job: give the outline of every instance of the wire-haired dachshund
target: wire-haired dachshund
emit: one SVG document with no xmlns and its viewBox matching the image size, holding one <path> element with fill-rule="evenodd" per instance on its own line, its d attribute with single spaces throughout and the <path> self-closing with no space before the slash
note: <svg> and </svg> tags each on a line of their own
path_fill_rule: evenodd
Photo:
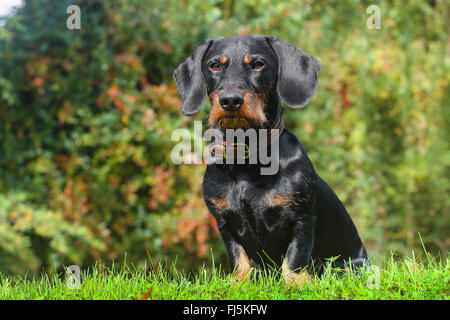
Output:
<svg viewBox="0 0 450 320">
<path fill-rule="evenodd" d="M 251 269 L 251 260 L 260 265 L 272 265 L 281 266 L 285 282 L 301 285 L 307 280 L 313 267 L 322 264 L 328 258 L 334 257 L 333 266 L 339 268 L 357 267 L 369 262 L 365 248 L 351 219 L 344 206 L 327 183 L 318 176 L 304 148 L 295 135 L 283 127 L 281 101 L 291 108 L 302 108 L 311 101 L 317 86 L 321 64 L 317 59 L 276 37 L 253 35 L 249 36 L 223 37 L 208 40 L 197 48 L 193 54 L 175 70 L 174 77 L 182 102 L 181 112 L 189 116 L 198 113 L 208 95 L 211 103 L 208 125 L 218 130 L 237 129 L 278 130 L 277 141 L 279 145 L 279 169 L 274 175 L 262 175 L 260 171 L 261 163 L 208 163 L 203 183 L 203 195 L 207 206 L 215 218 L 229 257 L 230 263 L 237 279 L 244 279 Z M 212 156 L 216 149 L 213 143 Z"/>
</svg>

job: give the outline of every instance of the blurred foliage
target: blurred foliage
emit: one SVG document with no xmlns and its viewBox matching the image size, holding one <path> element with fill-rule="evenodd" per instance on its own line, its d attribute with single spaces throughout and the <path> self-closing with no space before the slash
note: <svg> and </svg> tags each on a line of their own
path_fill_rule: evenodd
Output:
<svg viewBox="0 0 450 320">
<path fill-rule="evenodd" d="M 427 250 L 447 255 L 449 243 L 449 97 L 450 64 L 449 47 L 449 5 L 444 1 L 378 1 L 381 11 L 381 29 L 368 29 L 366 25 L 368 1 L 342 1 L 194 0 L 190 1 L 98 0 L 75 1 L 25 0 L 23 7 L 0 28 L 0 272 L 55 271 L 63 264 L 89 265 L 98 258 L 108 262 L 127 254 L 127 260 L 142 264 L 149 256 L 154 262 L 163 258 L 178 260 L 187 269 L 211 262 L 211 247 L 216 263 L 226 263 L 225 255 L 214 221 L 201 200 L 201 187 L 204 165 L 174 165 L 170 159 L 172 130 L 182 127 L 192 129 L 193 120 L 206 119 L 208 107 L 191 119 L 179 114 L 180 102 L 171 76 L 174 69 L 205 39 L 223 35 L 248 34 L 276 35 L 317 57 L 323 64 L 316 98 L 303 110 L 286 112 L 286 126 L 297 134 L 306 147 L 318 173 L 334 188 L 355 221 L 371 255 L 381 257 L 394 248 L 401 255 L 420 248 L 419 231 Z M 75 3 L 81 7 L 81 30 L 68 30 L 66 7 Z"/>
</svg>

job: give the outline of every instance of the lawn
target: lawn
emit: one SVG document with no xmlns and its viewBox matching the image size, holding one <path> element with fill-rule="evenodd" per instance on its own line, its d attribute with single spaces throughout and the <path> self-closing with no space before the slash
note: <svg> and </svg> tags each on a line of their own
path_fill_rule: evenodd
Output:
<svg viewBox="0 0 450 320">
<path fill-rule="evenodd" d="M 109 268 L 95 266 L 90 270 L 82 272 L 78 289 L 70 289 L 63 274 L 51 276 L 43 274 L 38 278 L 0 276 L 0 299 L 104 299 L 108 300 L 125 299 L 161 299 L 165 300 L 176 299 L 265 299 L 286 300 L 319 299 L 442 299 L 449 300 L 449 260 L 441 261 L 427 257 L 427 263 L 422 263 L 412 258 L 394 259 L 386 260 L 378 267 L 364 268 L 357 274 L 350 272 L 342 273 L 328 267 L 326 271 L 321 277 L 313 276 L 310 282 L 300 289 L 296 287 L 286 285 L 275 269 L 266 273 L 261 277 L 239 283 L 216 266 L 211 270 L 204 268 L 190 274 L 181 272 L 174 266 L 154 268 L 152 273 L 143 269 L 127 266 L 118 269 L 113 266 Z"/>
</svg>

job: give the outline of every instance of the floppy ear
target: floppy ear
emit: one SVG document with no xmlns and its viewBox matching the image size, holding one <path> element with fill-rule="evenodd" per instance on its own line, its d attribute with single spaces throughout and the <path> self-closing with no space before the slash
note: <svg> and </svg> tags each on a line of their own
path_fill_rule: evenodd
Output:
<svg viewBox="0 0 450 320">
<path fill-rule="evenodd" d="M 202 61 L 205 56 L 207 51 L 213 41 L 208 39 L 205 43 L 198 47 L 193 54 L 174 71 L 173 76 L 176 83 L 177 89 L 182 101 L 182 105 L 181 110 L 184 115 L 192 115 L 198 112 L 205 100 L 207 92 L 206 84 L 204 80 L 201 68 Z"/>
<path fill-rule="evenodd" d="M 318 83 L 318 75 L 322 66 L 319 61 L 305 52 L 282 40 L 277 37 L 273 36 L 267 39 L 269 44 L 275 52 L 278 58 L 278 73 L 277 90 L 282 100 L 291 108 L 302 108 L 312 100 Z"/>
</svg>

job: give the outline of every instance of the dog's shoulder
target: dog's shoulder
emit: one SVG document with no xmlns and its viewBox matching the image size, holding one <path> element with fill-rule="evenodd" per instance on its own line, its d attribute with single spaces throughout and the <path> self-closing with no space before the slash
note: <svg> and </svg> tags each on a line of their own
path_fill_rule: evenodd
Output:
<svg viewBox="0 0 450 320">
<path fill-rule="evenodd" d="M 307 154 L 306 148 L 305 148 L 296 135 L 287 129 L 285 129 L 280 137 L 279 146 L 280 164 L 280 168 L 286 170 L 293 170 L 296 166 L 299 170 L 306 171 L 313 173 L 314 171 L 314 167 Z"/>
</svg>

